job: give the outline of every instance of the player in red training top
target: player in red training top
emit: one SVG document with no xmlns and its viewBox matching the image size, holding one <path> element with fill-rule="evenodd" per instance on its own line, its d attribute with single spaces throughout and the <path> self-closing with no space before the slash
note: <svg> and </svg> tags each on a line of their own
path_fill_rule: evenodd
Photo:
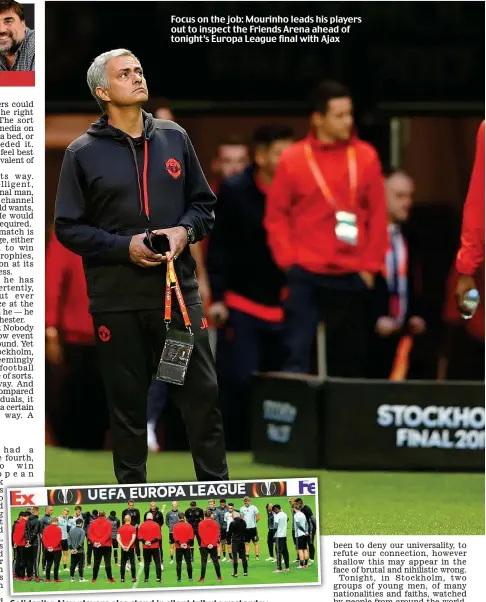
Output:
<svg viewBox="0 0 486 602">
<path fill-rule="evenodd" d="M 463 296 L 467 291 L 477 288 L 474 276 L 479 266 L 484 260 L 485 216 L 485 123 L 483 119 L 477 134 L 475 159 L 467 196 L 463 211 L 463 220 L 461 234 L 461 246 L 456 257 L 456 267 L 459 274 L 456 289 L 456 301 L 459 309 L 463 308 Z"/>
</svg>

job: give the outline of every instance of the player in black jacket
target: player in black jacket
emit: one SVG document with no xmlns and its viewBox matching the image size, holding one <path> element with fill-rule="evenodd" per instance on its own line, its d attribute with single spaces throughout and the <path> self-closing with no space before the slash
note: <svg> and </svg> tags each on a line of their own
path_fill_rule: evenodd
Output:
<svg viewBox="0 0 486 602">
<path fill-rule="evenodd" d="M 238 557 L 242 560 L 244 576 L 248 576 L 248 564 L 245 546 L 245 539 L 246 523 L 239 515 L 233 519 L 229 526 L 227 533 L 227 541 L 231 543 L 232 548 L 233 566 L 233 572 L 232 576 L 236 578 L 238 575 Z"/>
<path fill-rule="evenodd" d="M 41 524 L 39 518 L 39 507 L 33 506 L 31 514 L 27 521 L 25 532 L 26 547 L 25 548 L 26 570 L 26 575 L 28 580 L 35 578 L 36 581 L 40 582 L 39 566 L 41 547 Z"/>
<path fill-rule="evenodd" d="M 199 524 L 204 518 L 204 510 L 196 506 L 196 501 L 191 501 L 190 506 L 185 512 L 185 517 L 188 523 L 192 527 L 199 546 L 200 546 L 201 540 L 198 532 L 198 528 Z M 191 551 L 191 556 L 193 562 L 194 560 L 194 546 L 192 546 Z"/>
<path fill-rule="evenodd" d="M 187 309 L 184 319 L 174 294 L 171 328 L 191 335 L 194 346 L 183 386 L 168 385 L 168 396 L 180 407 L 188 436 L 198 480 L 228 480 L 228 475 L 221 415 L 218 406 L 218 391 L 214 362 L 194 271 L 195 267 L 188 245 L 203 239 L 213 227 L 215 198 L 207 182 L 187 133 L 175 122 L 155 119 L 140 108 L 148 99 L 147 85 L 138 59 L 127 50 L 114 50 L 98 56 L 88 70 L 88 85 L 104 113 L 85 134 L 69 145 L 64 157 L 56 200 L 55 231 L 60 243 L 83 258 L 88 294 L 96 332 L 100 368 L 109 405 L 115 476 L 120 483 L 145 483 L 147 479 L 147 395 L 153 372 L 153 356 L 161 357 L 167 333 L 164 311 L 167 261 L 177 260 L 174 265 Z M 166 236 L 171 247 L 167 256 L 151 251 L 143 242 L 147 228 L 156 236 Z M 192 326 L 191 333 L 186 328 L 188 315 Z"/>
<path fill-rule="evenodd" d="M 298 506 L 300 510 L 305 516 L 307 520 L 309 528 L 309 560 L 310 564 L 313 564 L 315 559 L 315 548 L 314 539 L 316 534 L 317 528 L 316 518 L 309 506 L 304 504 L 302 498 L 296 498 L 295 502 Z"/>
<path fill-rule="evenodd" d="M 152 515 L 152 520 L 158 524 L 162 527 L 164 523 L 164 516 L 162 512 L 161 512 L 155 502 L 152 502 L 148 511 L 144 514 L 144 519 L 142 520 L 146 521 L 147 520 L 147 516 L 150 512 Z"/>
</svg>

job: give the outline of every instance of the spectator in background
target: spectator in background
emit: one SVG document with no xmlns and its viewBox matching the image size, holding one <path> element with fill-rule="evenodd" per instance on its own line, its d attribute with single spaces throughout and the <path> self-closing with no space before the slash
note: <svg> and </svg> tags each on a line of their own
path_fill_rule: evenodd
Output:
<svg viewBox="0 0 486 602">
<path fill-rule="evenodd" d="M 252 373 L 259 370 L 280 370 L 283 360 L 283 311 L 281 303 L 282 289 L 285 283 L 285 276 L 275 264 L 268 246 L 263 222 L 266 196 L 274 175 L 282 151 L 292 144 L 293 132 L 288 126 L 273 125 L 260 127 L 254 134 L 254 162 L 241 173 L 223 182 L 220 188 L 216 222 L 208 244 L 208 269 L 213 299 L 208 314 L 214 325 L 223 327 L 218 334 L 217 357 L 218 378 L 228 449 L 248 449 L 250 442 L 249 412 L 234 412 L 235 408 L 246 407 L 249 399 Z"/>
<path fill-rule="evenodd" d="M 353 103 L 348 89 L 339 83 L 326 81 L 319 85 L 314 96 L 314 107 L 311 117 L 311 129 L 307 137 L 288 148 L 283 152 L 267 197 L 265 221 L 270 249 L 278 266 L 287 273 L 289 292 L 285 305 L 288 350 L 289 356 L 284 366 L 285 371 L 309 373 L 311 368 L 311 351 L 318 322 L 322 319 L 326 324 L 327 367 L 330 377 L 361 377 L 365 374 L 367 322 L 366 304 L 368 291 L 374 287 L 375 277 L 382 267 L 387 243 L 387 224 L 385 194 L 381 166 L 376 150 L 353 134 Z"/>
<path fill-rule="evenodd" d="M 46 358 L 51 379 L 61 378 L 61 392 L 59 406 L 48 395 L 47 406 L 48 419 L 54 431 L 57 442 L 63 447 L 87 449 L 99 449 L 103 447 L 108 424 L 108 411 L 96 356 L 94 329 L 92 320 L 88 310 L 88 297 L 82 259 L 59 243 L 56 237 L 52 234 L 49 240 L 46 255 Z M 90 420 L 90 429 L 84 429 L 82 438 L 75 430 L 68 428 L 65 418 L 82 410 L 85 416 L 90 417 L 96 415 L 96 420 Z"/>
<path fill-rule="evenodd" d="M 409 251 L 407 241 L 401 228 L 408 220 L 413 203 L 414 181 L 404 170 L 394 170 L 386 178 L 386 198 L 388 214 L 388 247 L 382 272 L 377 275 L 375 287 L 370 298 L 372 337 L 371 335 L 368 357 L 368 378 L 386 379 L 390 377 L 399 342 L 405 332 L 416 336 L 422 334 L 426 328 L 425 320 L 418 315 L 418 308 L 410 273 Z"/>
<path fill-rule="evenodd" d="M 467 196 L 463 211 L 463 220 L 461 234 L 461 246 L 456 257 L 456 267 L 458 274 L 456 289 L 456 301 L 459 308 L 461 308 L 464 294 L 469 290 L 477 288 L 474 276 L 480 265 L 484 264 L 485 228 L 485 124 L 483 119 L 477 134 L 475 159 Z"/>
<path fill-rule="evenodd" d="M 242 172 L 250 163 L 250 150 L 248 145 L 244 139 L 236 135 L 229 135 L 219 141 L 217 148 L 216 154 L 211 163 L 211 170 L 216 177 L 210 184 L 214 193 L 218 194 L 219 188 L 222 182 L 227 179 Z"/>
<path fill-rule="evenodd" d="M 154 113 L 154 117 L 157 119 L 161 119 L 173 121 L 175 122 L 176 120 L 173 112 L 169 105 L 169 101 L 164 98 L 159 101 L 158 106 Z"/>
<path fill-rule="evenodd" d="M 0 0 L 0 71 L 35 71 L 35 36 L 34 31 L 26 27 L 23 5 L 13 0 Z"/>
</svg>

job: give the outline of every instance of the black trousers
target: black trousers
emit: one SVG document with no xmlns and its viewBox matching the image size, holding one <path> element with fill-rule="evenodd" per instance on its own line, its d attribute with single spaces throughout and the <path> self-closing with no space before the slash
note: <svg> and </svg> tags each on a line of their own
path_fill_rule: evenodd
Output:
<svg viewBox="0 0 486 602">
<path fill-rule="evenodd" d="M 274 556 L 274 551 L 275 537 L 276 529 L 269 529 L 268 532 L 267 539 L 267 543 L 269 554 L 269 556 L 273 558 Z"/>
<path fill-rule="evenodd" d="M 112 579 L 111 558 L 111 553 L 112 551 L 111 546 L 102 546 L 97 548 L 93 547 L 94 564 L 93 567 L 93 579 L 97 579 L 99 572 L 101 562 L 102 558 L 104 561 L 106 574 L 108 579 Z"/>
<path fill-rule="evenodd" d="M 52 566 L 54 566 L 54 580 L 57 580 L 59 577 L 59 568 L 61 560 L 62 554 L 61 550 L 50 552 L 46 550 L 46 580 L 50 580 Z"/>
<path fill-rule="evenodd" d="M 85 556 L 84 551 L 78 550 L 75 554 L 71 553 L 70 576 L 72 578 L 74 577 L 76 568 L 78 568 L 79 575 L 80 579 L 84 577 L 84 564 Z"/>
<path fill-rule="evenodd" d="M 333 377 L 354 378 L 364 377 L 366 370 L 366 341 L 369 328 L 366 302 L 368 290 L 358 274 L 351 274 L 341 277 L 324 276 L 310 273 L 295 265 L 288 274 L 289 295 L 284 304 L 285 311 L 287 358 L 284 364 L 284 371 L 302 373 L 311 373 L 311 354 L 319 321 L 324 321 L 326 330 L 326 359 L 328 375 Z"/>
<path fill-rule="evenodd" d="M 277 558 L 277 567 L 280 571 L 282 568 L 282 557 L 284 561 L 285 568 L 290 568 L 289 553 L 287 543 L 287 537 L 279 537 L 275 539 L 275 543 Z"/>
<path fill-rule="evenodd" d="M 121 579 L 125 579 L 126 566 L 127 562 L 130 562 L 130 567 L 132 579 L 136 579 L 135 555 L 135 551 L 132 547 L 126 552 L 121 550 L 120 575 Z"/>
<path fill-rule="evenodd" d="M 282 368 L 284 357 L 284 331 L 283 324 L 266 321 L 230 308 L 228 321 L 223 328 L 218 330 L 216 364 L 227 446 L 228 450 L 250 450 L 251 434 L 251 412 L 235 412 L 235 408 L 246 407 L 251 394 L 252 376 L 257 371 L 278 371 Z"/>
<path fill-rule="evenodd" d="M 208 559 L 208 556 L 210 556 L 212 560 L 215 571 L 218 578 L 221 578 L 220 562 L 218 558 L 217 547 L 214 547 L 210 549 L 206 547 L 200 547 L 201 561 L 201 578 L 204 579 L 205 577 Z"/>
<path fill-rule="evenodd" d="M 369 352 L 367 362 L 367 378 L 378 379 L 389 379 L 392 370 L 397 348 L 402 334 L 394 334 L 387 337 L 381 337 L 374 333 L 368 338 L 369 346 Z"/>
<path fill-rule="evenodd" d="M 109 408 L 114 467 L 116 477 L 119 483 L 147 483 L 147 396 L 153 373 L 153 356 L 160 358 L 167 333 L 162 310 L 101 313 L 93 316 L 96 332 L 110 333 L 102 339 L 97 335 L 98 358 Z M 218 390 L 213 355 L 210 347 L 207 328 L 202 328 L 203 313 L 201 304 L 188 307 L 194 338 L 194 346 L 184 385 L 168 385 L 168 399 L 173 401 L 179 409 L 185 424 L 190 445 L 197 479 L 201 481 L 214 480 L 228 480 L 228 475 L 222 418 L 218 405 Z M 185 329 L 180 311 L 173 310 L 171 327 L 181 330 Z"/>
<path fill-rule="evenodd" d="M 91 565 L 92 561 L 93 547 L 93 545 L 88 539 L 87 544 L 87 564 L 88 566 Z"/>
<path fill-rule="evenodd" d="M 244 574 L 248 572 L 248 560 L 247 562 L 245 543 L 244 539 L 235 539 L 233 538 L 231 542 L 232 547 L 233 567 L 235 576 L 238 572 L 238 561 L 239 557 L 242 561 Z"/>
<path fill-rule="evenodd" d="M 39 576 L 40 545 L 33 545 L 24 549 L 25 557 L 26 571 L 27 577 L 32 578 L 30 577 L 38 578 Z"/>
<path fill-rule="evenodd" d="M 309 559 L 314 561 L 315 557 L 315 546 L 314 542 L 317 529 L 316 520 L 314 515 L 309 521 L 309 534 L 308 538 L 309 544 Z"/>
<path fill-rule="evenodd" d="M 182 576 L 182 562 L 184 558 L 186 564 L 188 576 L 189 579 L 192 579 L 192 575 L 193 571 L 192 569 L 191 552 L 191 548 L 182 549 L 184 548 L 176 548 L 176 567 L 177 579 L 181 580 Z"/>
<path fill-rule="evenodd" d="M 159 581 L 162 575 L 161 564 L 161 557 L 160 548 L 156 548 L 152 549 L 144 548 L 143 551 L 144 573 L 145 579 L 149 579 L 150 565 L 153 559 L 155 565 L 156 571 L 156 577 Z"/>
<path fill-rule="evenodd" d="M 26 561 L 25 546 L 17 546 L 15 553 L 15 573 L 18 578 L 24 578 L 26 570 Z"/>
</svg>

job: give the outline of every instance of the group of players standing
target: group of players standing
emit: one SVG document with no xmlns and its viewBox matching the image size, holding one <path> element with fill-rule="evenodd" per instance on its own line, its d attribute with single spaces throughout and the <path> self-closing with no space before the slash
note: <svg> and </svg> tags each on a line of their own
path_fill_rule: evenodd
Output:
<svg viewBox="0 0 486 602">
<path fill-rule="evenodd" d="M 201 572 L 198 582 L 204 582 L 208 561 L 213 564 L 218 581 L 222 581 L 220 562 L 232 561 L 233 565 L 232 577 L 237 578 L 239 561 L 243 568 L 243 576 L 247 576 L 251 542 L 253 541 L 256 561 L 260 560 L 258 528 L 261 513 L 248 497 L 244 497 L 244 504 L 238 512 L 233 504 L 221 498 L 219 506 L 211 499 L 205 511 L 193 501 L 185 512 L 180 511 L 178 502 L 174 501 L 170 510 L 164 515 L 154 501 L 142 519 L 132 499 L 119 517 L 114 510 L 107 515 L 104 511 L 83 512 L 81 506 L 76 506 L 71 517 L 67 508 L 63 509 L 59 517 L 53 517 L 53 507 L 47 506 L 43 517 L 39 518 L 39 507 L 23 510 L 13 525 L 12 540 L 14 555 L 14 579 L 41 582 L 39 571 L 41 558 L 46 582 L 50 582 L 52 570 L 54 583 L 63 582 L 59 577 L 61 561 L 66 572 L 70 553 L 70 581 L 74 582 L 77 568 L 80 582 L 84 582 L 85 555 L 87 569 L 93 561 L 93 584 L 97 580 L 103 559 L 108 582 L 114 583 L 111 563 L 113 550 L 115 565 L 120 567 L 120 581 L 125 582 L 126 570 L 130 571 L 132 582 L 137 582 L 136 563 L 144 569 L 144 580 L 148 584 L 151 562 L 155 567 L 157 583 L 162 583 L 163 560 L 162 529 L 164 525 L 169 528 L 170 564 L 176 563 L 177 581 L 182 582 L 182 563 L 185 562 L 189 581 L 193 582 L 194 543 L 197 539 L 201 558 Z M 312 510 L 299 498 L 290 498 L 289 502 L 293 516 L 292 536 L 297 555 L 298 568 L 305 568 L 314 562 L 315 554 L 314 539 L 316 532 L 316 522 Z M 277 563 L 276 573 L 291 570 L 287 543 L 288 517 L 279 504 L 268 503 L 266 507 L 268 520 L 267 542 L 269 553 L 268 561 Z"/>
</svg>

